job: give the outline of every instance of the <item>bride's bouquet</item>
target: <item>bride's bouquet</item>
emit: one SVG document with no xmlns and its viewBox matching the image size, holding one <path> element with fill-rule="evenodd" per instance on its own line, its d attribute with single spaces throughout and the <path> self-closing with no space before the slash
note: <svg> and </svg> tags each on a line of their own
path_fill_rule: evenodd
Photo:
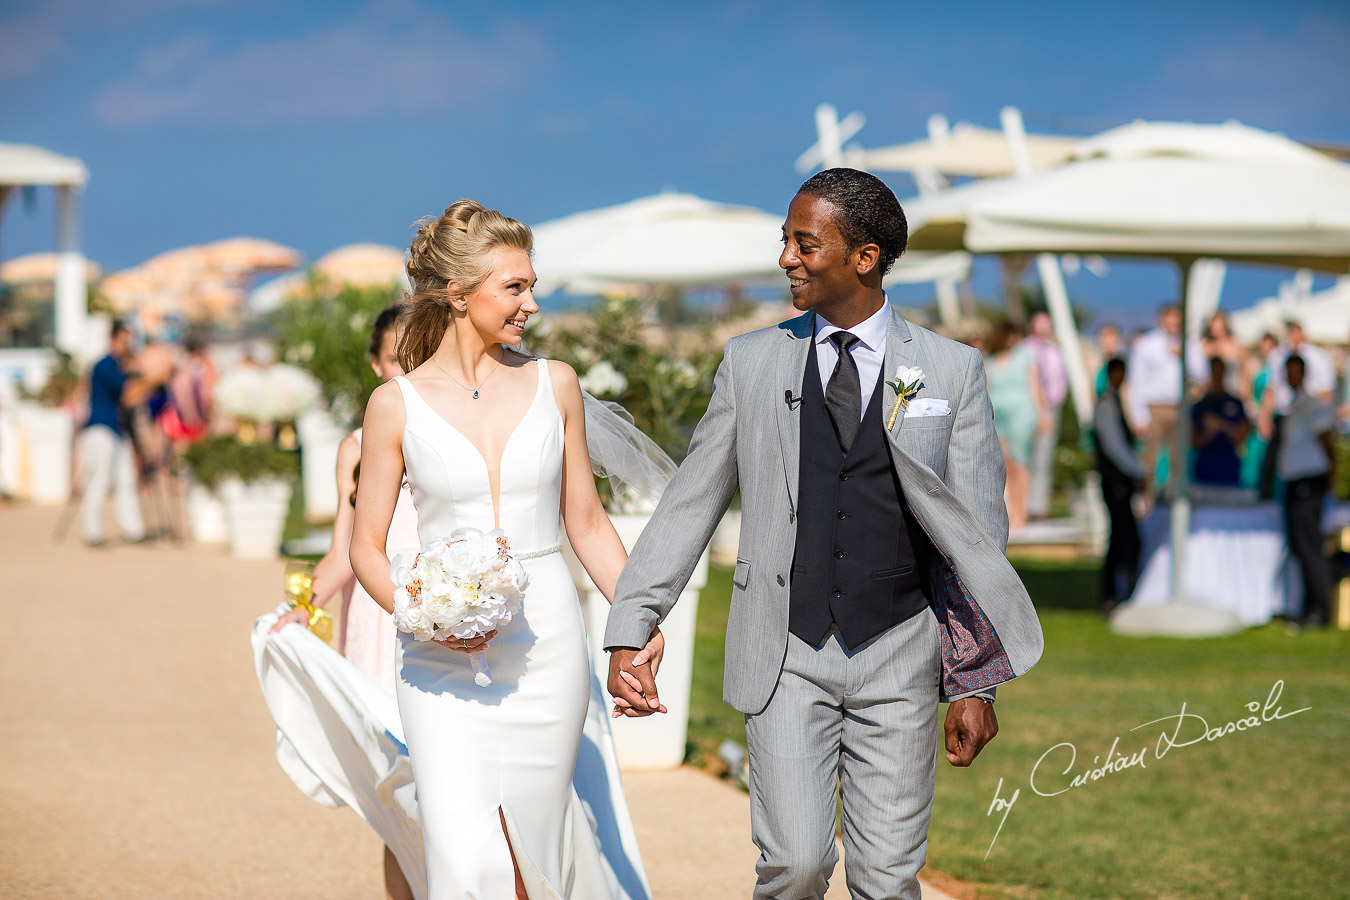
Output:
<svg viewBox="0 0 1350 900">
<path fill-rule="evenodd" d="M 393 621 L 397 628 L 420 641 L 478 638 L 509 622 L 520 611 L 529 575 L 514 555 L 502 530 L 486 532 L 466 527 L 455 531 L 450 537 L 431 541 L 408 567 L 402 555 L 394 558 L 391 575 L 395 585 Z M 486 686 L 492 683 L 491 674 L 481 651 L 470 654 L 476 684 Z"/>
</svg>

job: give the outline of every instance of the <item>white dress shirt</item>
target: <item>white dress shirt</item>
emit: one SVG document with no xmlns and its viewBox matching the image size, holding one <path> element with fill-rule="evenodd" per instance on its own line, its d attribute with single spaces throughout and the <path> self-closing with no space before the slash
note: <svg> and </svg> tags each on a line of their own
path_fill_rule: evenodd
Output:
<svg viewBox="0 0 1350 900">
<path fill-rule="evenodd" d="M 849 329 L 841 329 L 828 322 L 823 316 L 817 314 L 815 320 L 815 342 L 822 392 L 826 390 L 838 359 L 838 352 L 834 344 L 827 338 L 836 331 L 846 330 L 859 339 L 850 352 L 858 370 L 861 392 L 861 410 L 865 413 L 875 388 L 884 363 L 885 343 L 891 310 L 887 301 L 876 313 Z"/>
<path fill-rule="evenodd" d="M 1150 422 L 1149 405 L 1177 405 L 1181 399 L 1180 337 L 1169 333 L 1160 328 L 1156 328 L 1138 337 L 1130 350 L 1128 360 L 1127 379 L 1130 419 L 1137 424 Z M 1191 337 L 1187 349 L 1190 381 L 1208 381 L 1209 369 L 1202 343 L 1197 339 Z"/>
<path fill-rule="evenodd" d="M 1282 346 L 1273 351 L 1267 361 L 1267 391 L 1272 389 L 1276 412 L 1281 413 L 1287 411 L 1294 398 L 1293 391 L 1289 388 L 1285 375 L 1285 363 L 1291 355 L 1299 355 L 1305 361 L 1305 378 L 1304 387 L 1308 394 L 1317 397 L 1334 392 L 1336 376 L 1335 367 L 1329 355 L 1319 347 L 1305 342 L 1297 348 Z"/>
</svg>

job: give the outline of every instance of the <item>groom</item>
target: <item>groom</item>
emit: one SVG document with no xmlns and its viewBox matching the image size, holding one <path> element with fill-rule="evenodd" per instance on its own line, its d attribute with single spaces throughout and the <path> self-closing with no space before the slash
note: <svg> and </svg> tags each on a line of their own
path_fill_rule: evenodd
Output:
<svg viewBox="0 0 1350 900">
<path fill-rule="evenodd" d="M 948 762 L 966 767 L 997 731 L 993 687 L 1025 673 L 1040 657 L 1043 637 L 1028 595 L 1004 555 L 1008 524 L 1003 498 L 1005 473 L 979 353 L 904 321 L 886 302 L 881 278 L 905 249 L 908 226 L 892 191 L 869 173 L 832 168 L 805 181 L 789 207 L 779 264 L 786 272 L 798 318 L 730 340 L 689 453 L 621 574 L 604 641 L 611 656 L 609 690 L 625 715 L 646 715 L 661 708 L 653 676 L 636 654 L 672 606 L 737 489 L 742 495 L 742 523 L 726 643 L 725 700 L 746 715 L 753 837 L 760 850 L 756 899 L 821 898 L 835 864 L 835 796 L 841 795 L 847 883 L 854 898 L 918 898 L 935 776 L 938 702 L 950 701 L 944 728 Z"/>
</svg>

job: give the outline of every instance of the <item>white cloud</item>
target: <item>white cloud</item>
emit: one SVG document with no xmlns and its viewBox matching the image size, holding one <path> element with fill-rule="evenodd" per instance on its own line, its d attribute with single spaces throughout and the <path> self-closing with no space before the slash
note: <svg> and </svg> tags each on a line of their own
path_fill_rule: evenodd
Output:
<svg viewBox="0 0 1350 900">
<path fill-rule="evenodd" d="M 225 48 L 202 36 L 187 36 L 144 55 L 135 74 L 102 90 L 95 99 L 95 114 L 107 124 L 132 127 L 167 121 L 186 121 L 236 127 L 255 127 L 279 124 L 364 121 L 386 114 L 444 114 L 477 102 L 497 98 L 528 80 L 541 54 L 541 42 L 526 25 L 509 21 L 495 25 L 490 33 L 470 36 L 437 15 L 412 4 L 394 1 L 371 4 L 349 20 L 290 38 L 252 41 Z"/>
<path fill-rule="evenodd" d="M 0 17 L 0 86 L 30 76 L 43 74 L 66 53 L 72 52 L 72 36 L 77 33 L 98 30 L 106 33 L 150 16 L 185 8 L 219 5 L 223 0 L 89 0 L 20 0 L 7 3 Z"/>
<path fill-rule="evenodd" d="M 0 18 L 0 85 L 37 73 L 66 47 L 66 41 L 59 24 L 33 10 L 10 15 Z"/>
</svg>

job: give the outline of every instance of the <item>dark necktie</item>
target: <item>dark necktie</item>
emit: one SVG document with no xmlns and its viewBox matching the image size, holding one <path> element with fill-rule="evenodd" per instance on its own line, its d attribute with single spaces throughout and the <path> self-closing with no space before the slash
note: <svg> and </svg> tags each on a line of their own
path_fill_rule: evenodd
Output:
<svg viewBox="0 0 1350 900">
<path fill-rule="evenodd" d="M 838 351 L 838 359 L 828 382 L 825 393 L 825 404 L 836 431 L 842 449 L 847 453 L 858 431 L 861 417 L 861 399 L 860 378 L 856 364 L 849 351 L 860 339 L 846 331 L 837 331 L 828 337 Z"/>
</svg>

